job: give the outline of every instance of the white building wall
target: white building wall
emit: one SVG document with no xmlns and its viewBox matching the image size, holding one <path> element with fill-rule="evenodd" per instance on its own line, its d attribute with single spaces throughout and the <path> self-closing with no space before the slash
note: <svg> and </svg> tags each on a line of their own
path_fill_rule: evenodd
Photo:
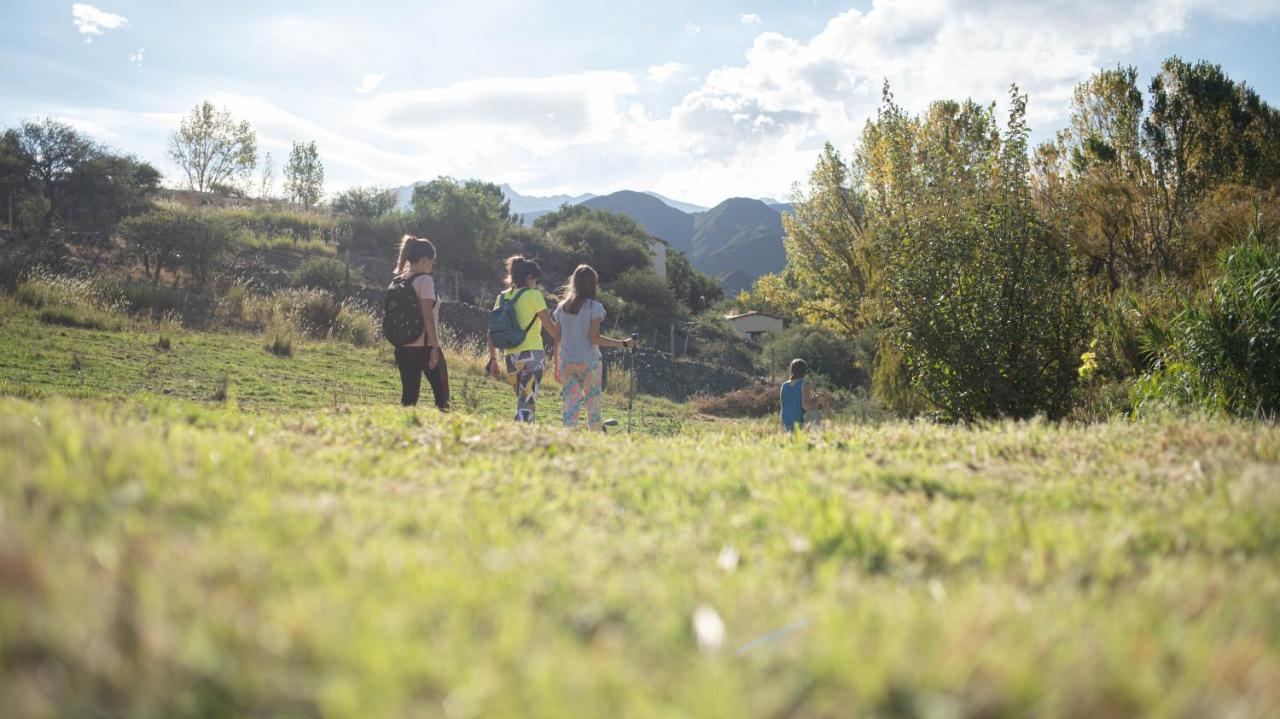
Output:
<svg viewBox="0 0 1280 719">
<path fill-rule="evenodd" d="M 782 319 L 765 315 L 746 315 L 727 319 L 733 328 L 742 338 L 753 338 L 773 332 L 781 331 L 785 325 Z"/>
<path fill-rule="evenodd" d="M 655 240 L 651 240 L 650 245 L 653 252 L 653 271 L 665 280 L 667 276 L 666 264 L 667 248 L 667 243 Z"/>
</svg>

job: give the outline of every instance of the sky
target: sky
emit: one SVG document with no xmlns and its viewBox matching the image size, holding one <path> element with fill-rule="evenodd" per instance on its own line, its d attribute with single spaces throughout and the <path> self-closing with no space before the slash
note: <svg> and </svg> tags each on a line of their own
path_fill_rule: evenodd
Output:
<svg viewBox="0 0 1280 719">
<path fill-rule="evenodd" d="M 1029 114 L 1035 137 L 1044 140 L 1065 124 L 1073 85 L 1100 68 L 1134 64 L 1146 81 L 1168 55 L 1216 63 L 1280 106 L 1280 0 L 865 0 L 647 1 L 513 0 L 260 1 L 154 0 L 0 0 L 0 125 L 50 117 L 72 124 L 104 144 L 154 163 L 175 186 L 184 178 L 167 157 L 167 140 L 190 109 L 206 98 L 255 126 L 261 153 L 273 154 L 277 180 L 293 140 L 317 142 L 330 193 L 355 185 L 399 186 L 444 175 L 508 183 L 525 195 L 646 190 L 707 206 L 733 196 L 785 198 L 806 178 L 826 140 L 850 155 L 887 79 L 898 101 L 914 111 L 943 98 L 1002 102 L 1015 81 L 1030 97 Z"/>
</svg>

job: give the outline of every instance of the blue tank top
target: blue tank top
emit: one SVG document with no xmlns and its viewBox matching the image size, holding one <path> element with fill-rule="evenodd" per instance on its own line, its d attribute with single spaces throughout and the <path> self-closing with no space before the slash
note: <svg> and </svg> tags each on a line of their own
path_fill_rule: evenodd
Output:
<svg viewBox="0 0 1280 719">
<path fill-rule="evenodd" d="M 803 386 L 805 378 L 785 382 L 781 387 L 780 395 L 781 413 L 781 421 L 784 428 L 789 431 L 793 429 L 796 424 L 803 426 L 804 422 L 803 395 Z"/>
</svg>

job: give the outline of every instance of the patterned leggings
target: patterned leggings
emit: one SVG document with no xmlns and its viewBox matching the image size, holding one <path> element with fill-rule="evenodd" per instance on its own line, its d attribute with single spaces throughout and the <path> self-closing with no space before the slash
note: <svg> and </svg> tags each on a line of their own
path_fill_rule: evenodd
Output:
<svg viewBox="0 0 1280 719">
<path fill-rule="evenodd" d="M 564 384 L 562 393 L 563 399 L 563 419 L 565 428 L 574 428 L 578 426 L 580 415 L 585 402 L 587 412 L 587 425 L 589 430 L 600 430 L 603 422 L 601 412 L 602 382 L 601 363 L 598 358 L 586 363 L 564 363 L 561 368 Z"/>
<path fill-rule="evenodd" d="M 505 356 L 505 366 L 507 381 L 513 385 L 517 402 L 515 421 L 532 423 L 535 418 L 536 398 L 543 377 L 545 354 L 544 350 L 528 350 L 515 354 Z"/>
</svg>

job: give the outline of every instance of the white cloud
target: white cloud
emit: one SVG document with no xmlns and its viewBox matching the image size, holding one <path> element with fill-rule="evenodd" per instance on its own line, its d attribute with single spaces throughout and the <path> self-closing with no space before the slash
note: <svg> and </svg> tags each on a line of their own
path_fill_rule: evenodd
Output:
<svg viewBox="0 0 1280 719">
<path fill-rule="evenodd" d="M 92 36 L 103 35 L 105 30 L 113 30 L 127 25 L 127 19 L 123 16 L 104 11 L 88 4 L 76 3 L 72 6 L 72 17 L 74 26 L 80 34 L 85 36 L 86 43 L 92 43 Z"/>
<path fill-rule="evenodd" d="M 760 15 L 755 13 L 748 13 L 739 15 L 739 21 L 745 25 L 755 25 L 759 26 L 763 24 Z"/>
<path fill-rule="evenodd" d="M 652 66 L 648 68 L 647 76 L 650 81 L 660 83 L 670 81 L 685 71 L 686 67 L 682 64 L 677 62 L 669 62 L 662 64 Z"/>
<path fill-rule="evenodd" d="M 382 73 L 367 73 L 363 75 L 361 83 L 356 89 L 357 93 L 366 94 L 371 92 L 379 86 L 386 78 L 388 74 Z"/>
<path fill-rule="evenodd" d="M 686 21 L 684 28 L 684 34 L 689 37 L 693 37 L 699 35 L 702 29 L 700 25 L 696 24 L 691 21 Z"/>
<path fill-rule="evenodd" d="M 527 79 L 497 78 L 462 82 L 455 85 L 384 94 L 361 105 L 356 111 L 387 134 L 472 154 L 487 154 L 501 150 L 504 145 L 516 145 L 528 151 L 550 153 L 570 145 L 606 141 L 627 121 L 626 111 L 621 108 L 621 99 L 638 91 L 635 79 L 627 73 L 597 72 Z"/>
<path fill-rule="evenodd" d="M 691 91 L 671 102 L 667 82 L 690 75 L 678 62 L 656 64 L 641 73 L 589 72 L 529 78 L 489 78 L 380 94 L 371 93 L 327 113 L 313 104 L 284 107 L 280 100 L 224 94 L 210 98 L 256 128 L 261 149 L 283 159 L 292 140 L 317 140 L 332 191 L 354 184 L 402 184 L 443 174 L 508 182 L 525 192 L 605 192 L 626 187 L 653 190 L 686 200 L 712 205 L 730 195 L 786 197 L 793 182 L 805 180 L 824 141 L 830 140 L 847 154 L 879 102 L 881 82 L 888 78 L 900 103 L 917 111 L 934 99 L 971 97 L 983 103 L 1003 100 L 1012 81 L 1030 95 L 1033 127 L 1044 137 L 1063 125 L 1072 87 L 1095 70 L 1134 56 L 1132 51 L 1175 36 L 1210 16 L 1236 21 L 1266 19 L 1280 12 L 1280 0 L 1139 0 L 1122 7 L 1103 0 L 1034 6 L 1015 0 L 877 0 L 865 10 L 840 13 L 813 37 L 799 38 L 761 31 L 738 62 L 712 71 Z M 178 118 L 90 111 L 54 113 L 75 119 L 78 126 L 127 149 L 135 148 L 176 177 L 163 154 L 165 137 L 177 127 Z"/>
<path fill-rule="evenodd" d="M 851 10 L 834 17 L 818 35 L 805 42 L 769 31 L 756 37 L 743 64 L 713 70 L 700 88 L 686 95 L 667 118 L 671 141 L 695 159 L 691 165 L 667 172 L 667 191 L 713 183 L 711 178 L 760 177 L 752 194 L 781 194 L 791 182 L 802 179 L 823 141 L 829 140 L 846 149 L 854 143 L 879 102 L 881 83 L 888 78 L 899 102 L 916 111 L 936 99 L 972 97 L 980 102 L 1003 101 L 1012 82 L 1029 94 L 1032 126 L 1048 133 L 1063 123 L 1074 84 L 1152 40 L 1182 32 L 1195 17 L 1211 14 L 1227 18 L 1261 18 L 1280 12 L 1278 0 L 1141 0 L 1119 6 L 1109 0 L 1085 0 L 1057 5 L 1030 4 L 1017 0 L 876 0 L 867 11 Z"/>
<path fill-rule="evenodd" d="M 141 69 L 145 61 L 145 56 L 146 52 L 145 48 L 139 48 L 131 53 L 128 57 L 129 62 L 139 69 Z"/>
</svg>

